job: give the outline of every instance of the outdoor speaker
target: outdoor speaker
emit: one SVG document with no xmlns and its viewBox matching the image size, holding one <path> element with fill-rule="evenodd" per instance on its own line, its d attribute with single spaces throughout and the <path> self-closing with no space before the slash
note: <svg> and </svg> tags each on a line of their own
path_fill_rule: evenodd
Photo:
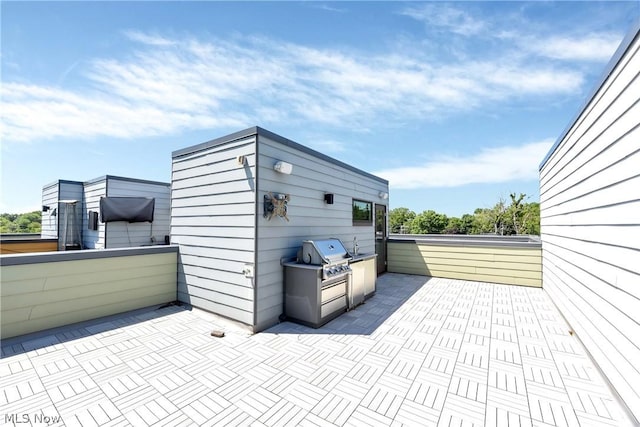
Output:
<svg viewBox="0 0 640 427">
<path fill-rule="evenodd" d="M 94 211 L 89 211 L 88 214 L 88 229 L 91 230 L 98 230 L 98 212 Z"/>
</svg>

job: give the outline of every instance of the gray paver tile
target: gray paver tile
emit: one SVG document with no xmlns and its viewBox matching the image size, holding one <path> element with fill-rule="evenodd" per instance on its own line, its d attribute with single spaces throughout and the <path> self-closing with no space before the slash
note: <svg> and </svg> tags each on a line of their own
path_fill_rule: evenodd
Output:
<svg viewBox="0 0 640 427">
<path fill-rule="evenodd" d="M 298 425 L 301 420 L 303 419 L 307 412 L 289 401 L 282 399 L 269 408 L 258 420 L 268 426 L 287 426 Z"/>
<path fill-rule="evenodd" d="M 363 406 L 358 406 L 351 416 L 344 425 L 357 427 L 366 425 L 372 427 L 385 427 L 390 426 L 393 421 L 393 419 L 372 410 Z"/>
<path fill-rule="evenodd" d="M 530 417 L 517 413 L 512 412 L 504 408 L 491 405 L 488 405 L 486 409 L 485 426 L 490 427 L 515 426 L 530 427 L 533 425 Z"/>
<path fill-rule="evenodd" d="M 443 425 L 448 426 L 453 425 L 484 426 L 485 410 L 485 405 L 484 403 L 469 399 L 449 393 L 446 398 L 445 403 L 439 421 L 439 425 Z"/>
<path fill-rule="evenodd" d="M 333 393 L 329 392 L 313 409 L 311 412 L 321 418 L 326 420 L 331 423 L 339 425 L 343 425 L 349 418 L 358 405 L 356 401 L 344 398 Z"/>
<path fill-rule="evenodd" d="M 210 392 L 206 395 L 201 397 L 182 408 L 182 411 L 198 424 L 202 424 L 208 420 L 214 417 L 222 412 L 232 404 L 214 392 Z"/>
<path fill-rule="evenodd" d="M 221 412 L 202 424 L 203 427 L 215 426 L 226 427 L 250 425 L 256 420 L 236 406 L 229 406 Z"/>
</svg>

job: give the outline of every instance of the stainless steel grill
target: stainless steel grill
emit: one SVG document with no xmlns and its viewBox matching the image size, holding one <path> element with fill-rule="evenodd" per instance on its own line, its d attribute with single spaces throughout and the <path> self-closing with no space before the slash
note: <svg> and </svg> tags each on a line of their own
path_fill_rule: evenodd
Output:
<svg viewBox="0 0 640 427">
<path fill-rule="evenodd" d="M 284 263 L 285 275 L 285 316 L 291 320 L 313 327 L 319 327 L 346 311 L 348 307 L 348 294 L 351 283 L 351 268 L 349 264 L 351 257 L 340 240 L 336 239 L 306 240 L 298 252 L 297 261 Z"/>
<path fill-rule="evenodd" d="M 304 264 L 323 265 L 322 274 L 323 279 L 332 278 L 348 274 L 351 270 L 349 263 L 351 257 L 339 239 L 327 239 L 325 240 L 319 240 L 315 241 L 311 240 L 304 241 L 298 257 L 298 261 Z"/>
</svg>

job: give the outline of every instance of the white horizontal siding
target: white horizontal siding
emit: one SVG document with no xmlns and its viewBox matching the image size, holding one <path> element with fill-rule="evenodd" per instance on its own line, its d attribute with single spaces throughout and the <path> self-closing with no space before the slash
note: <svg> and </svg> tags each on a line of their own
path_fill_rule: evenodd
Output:
<svg viewBox="0 0 640 427">
<path fill-rule="evenodd" d="M 42 211 L 41 224 L 41 238 L 58 238 L 57 216 L 58 204 L 58 194 L 59 184 L 57 183 L 44 187 L 42 193 L 42 205 L 50 208 L 47 212 Z M 56 214 L 52 215 L 55 210 Z"/>
<path fill-rule="evenodd" d="M 178 277 L 178 299 L 193 305 L 250 325 L 254 325 L 254 292 L 251 279 L 246 278 L 243 273 L 245 264 L 254 264 L 255 234 L 255 138 L 251 137 L 174 158 L 172 166 L 171 225 L 171 241 L 180 245 Z M 237 157 L 243 155 L 248 160 L 242 165 L 238 164 Z"/>
<path fill-rule="evenodd" d="M 154 218 L 153 222 L 130 223 L 123 221 L 110 222 L 106 224 L 106 248 L 117 248 L 132 247 L 164 242 L 164 237 L 170 234 L 170 202 L 171 190 L 169 184 L 143 182 L 134 180 L 124 180 L 109 176 L 107 186 L 107 197 L 143 197 L 155 199 Z"/>
<path fill-rule="evenodd" d="M 640 340 L 640 232 L 640 60 L 638 33 L 635 39 L 540 170 L 541 226 L 543 249 L 543 287 L 551 296 L 618 393 L 636 418 L 640 418 Z"/>
<path fill-rule="evenodd" d="M 257 330 L 275 324 L 283 310 L 283 274 L 280 262 L 282 258 L 294 257 L 304 240 L 334 238 L 342 240 L 348 251 L 352 250 L 354 237 L 357 237 L 360 253 L 373 253 L 375 249 L 375 234 L 373 222 L 370 226 L 352 226 L 352 202 L 354 198 L 387 205 L 387 201 L 379 198 L 379 192 L 388 192 L 388 186 L 377 180 L 284 144 L 259 136 L 258 149 L 258 264 L 256 269 L 257 299 Z M 267 219 L 262 216 L 264 195 L 269 192 L 289 194 L 291 199 L 288 203 L 288 221 L 279 217 Z M 292 175 L 286 175 L 273 171 L 273 165 L 278 161 L 284 161 L 293 165 Z M 334 204 L 328 206 L 324 201 L 324 193 L 334 193 Z"/>
<path fill-rule="evenodd" d="M 96 249 L 105 249 L 105 223 L 101 222 L 103 218 L 99 217 L 98 226 L 98 230 L 88 230 L 88 211 L 100 212 L 100 198 L 106 196 L 106 180 L 103 179 L 98 181 L 84 184 L 83 224 L 85 224 L 83 232 L 83 245 L 85 248 Z"/>
</svg>

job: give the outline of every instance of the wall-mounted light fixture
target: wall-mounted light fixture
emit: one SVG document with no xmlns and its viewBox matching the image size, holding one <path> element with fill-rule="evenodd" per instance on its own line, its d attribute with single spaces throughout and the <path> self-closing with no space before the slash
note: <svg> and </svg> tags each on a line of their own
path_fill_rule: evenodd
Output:
<svg viewBox="0 0 640 427">
<path fill-rule="evenodd" d="M 237 163 L 238 165 L 243 166 L 245 164 L 246 160 L 246 156 L 242 155 L 240 155 L 236 157 Z"/>
<path fill-rule="evenodd" d="M 389 196 L 390 195 L 386 192 L 380 192 L 379 195 L 380 198 L 384 200 L 387 200 Z"/>
<path fill-rule="evenodd" d="M 42 207 L 42 211 L 45 212 L 49 211 L 51 209 L 50 206 L 44 205 Z"/>
<path fill-rule="evenodd" d="M 283 174 L 287 174 L 288 175 L 292 173 L 293 165 L 289 163 L 287 163 L 283 161 L 278 161 L 273 167 L 275 171 Z"/>
<path fill-rule="evenodd" d="M 325 195 L 324 193 L 324 200 L 326 204 L 333 204 L 334 202 L 334 194 L 330 193 L 326 193 Z"/>
</svg>

